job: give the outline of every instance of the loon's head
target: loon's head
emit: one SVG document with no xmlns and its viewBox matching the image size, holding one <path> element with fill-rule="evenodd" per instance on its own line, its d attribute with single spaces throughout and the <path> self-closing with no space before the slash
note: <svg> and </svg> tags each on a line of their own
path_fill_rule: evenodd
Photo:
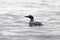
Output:
<svg viewBox="0 0 60 40">
<path fill-rule="evenodd" d="M 33 19 L 35 18 L 31 15 L 27 15 L 29 16 L 24 16 L 31 19 Z"/>
</svg>

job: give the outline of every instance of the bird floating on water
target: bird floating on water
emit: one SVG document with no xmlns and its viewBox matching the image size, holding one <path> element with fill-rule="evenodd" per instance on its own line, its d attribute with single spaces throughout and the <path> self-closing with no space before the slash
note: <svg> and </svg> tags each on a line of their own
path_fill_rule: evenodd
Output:
<svg viewBox="0 0 60 40">
<path fill-rule="evenodd" d="M 35 26 L 42 26 L 43 24 L 39 22 L 35 21 L 34 22 L 34 17 L 31 15 L 27 15 L 29 16 L 24 16 L 30 19 L 29 25 L 30 27 Z"/>
</svg>

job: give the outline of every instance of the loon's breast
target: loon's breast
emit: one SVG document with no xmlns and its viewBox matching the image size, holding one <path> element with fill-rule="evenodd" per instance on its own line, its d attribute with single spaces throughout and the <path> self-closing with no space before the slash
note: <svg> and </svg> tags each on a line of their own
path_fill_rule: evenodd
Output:
<svg viewBox="0 0 60 40">
<path fill-rule="evenodd" d="M 39 22 L 36 22 L 32 21 L 34 22 L 29 22 L 29 26 L 39 26 L 43 25 L 43 24 Z"/>
</svg>

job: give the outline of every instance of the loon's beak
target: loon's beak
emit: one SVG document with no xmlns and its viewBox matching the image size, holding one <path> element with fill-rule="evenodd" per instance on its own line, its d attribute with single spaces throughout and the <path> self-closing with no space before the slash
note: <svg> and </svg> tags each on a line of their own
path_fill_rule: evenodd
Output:
<svg viewBox="0 0 60 40">
<path fill-rule="evenodd" d="M 24 17 L 28 17 L 30 16 L 26 16 Z"/>
</svg>

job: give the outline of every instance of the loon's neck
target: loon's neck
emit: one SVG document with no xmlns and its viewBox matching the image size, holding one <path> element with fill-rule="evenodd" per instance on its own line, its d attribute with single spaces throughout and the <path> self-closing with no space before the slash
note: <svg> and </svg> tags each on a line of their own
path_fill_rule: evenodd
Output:
<svg viewBox="0 0 60 40">
<path fill-rule="evenodd" d="M 33 22 L 34 20 L 35 19 L 31 19 L 30 22 Z"/>
</svg>

